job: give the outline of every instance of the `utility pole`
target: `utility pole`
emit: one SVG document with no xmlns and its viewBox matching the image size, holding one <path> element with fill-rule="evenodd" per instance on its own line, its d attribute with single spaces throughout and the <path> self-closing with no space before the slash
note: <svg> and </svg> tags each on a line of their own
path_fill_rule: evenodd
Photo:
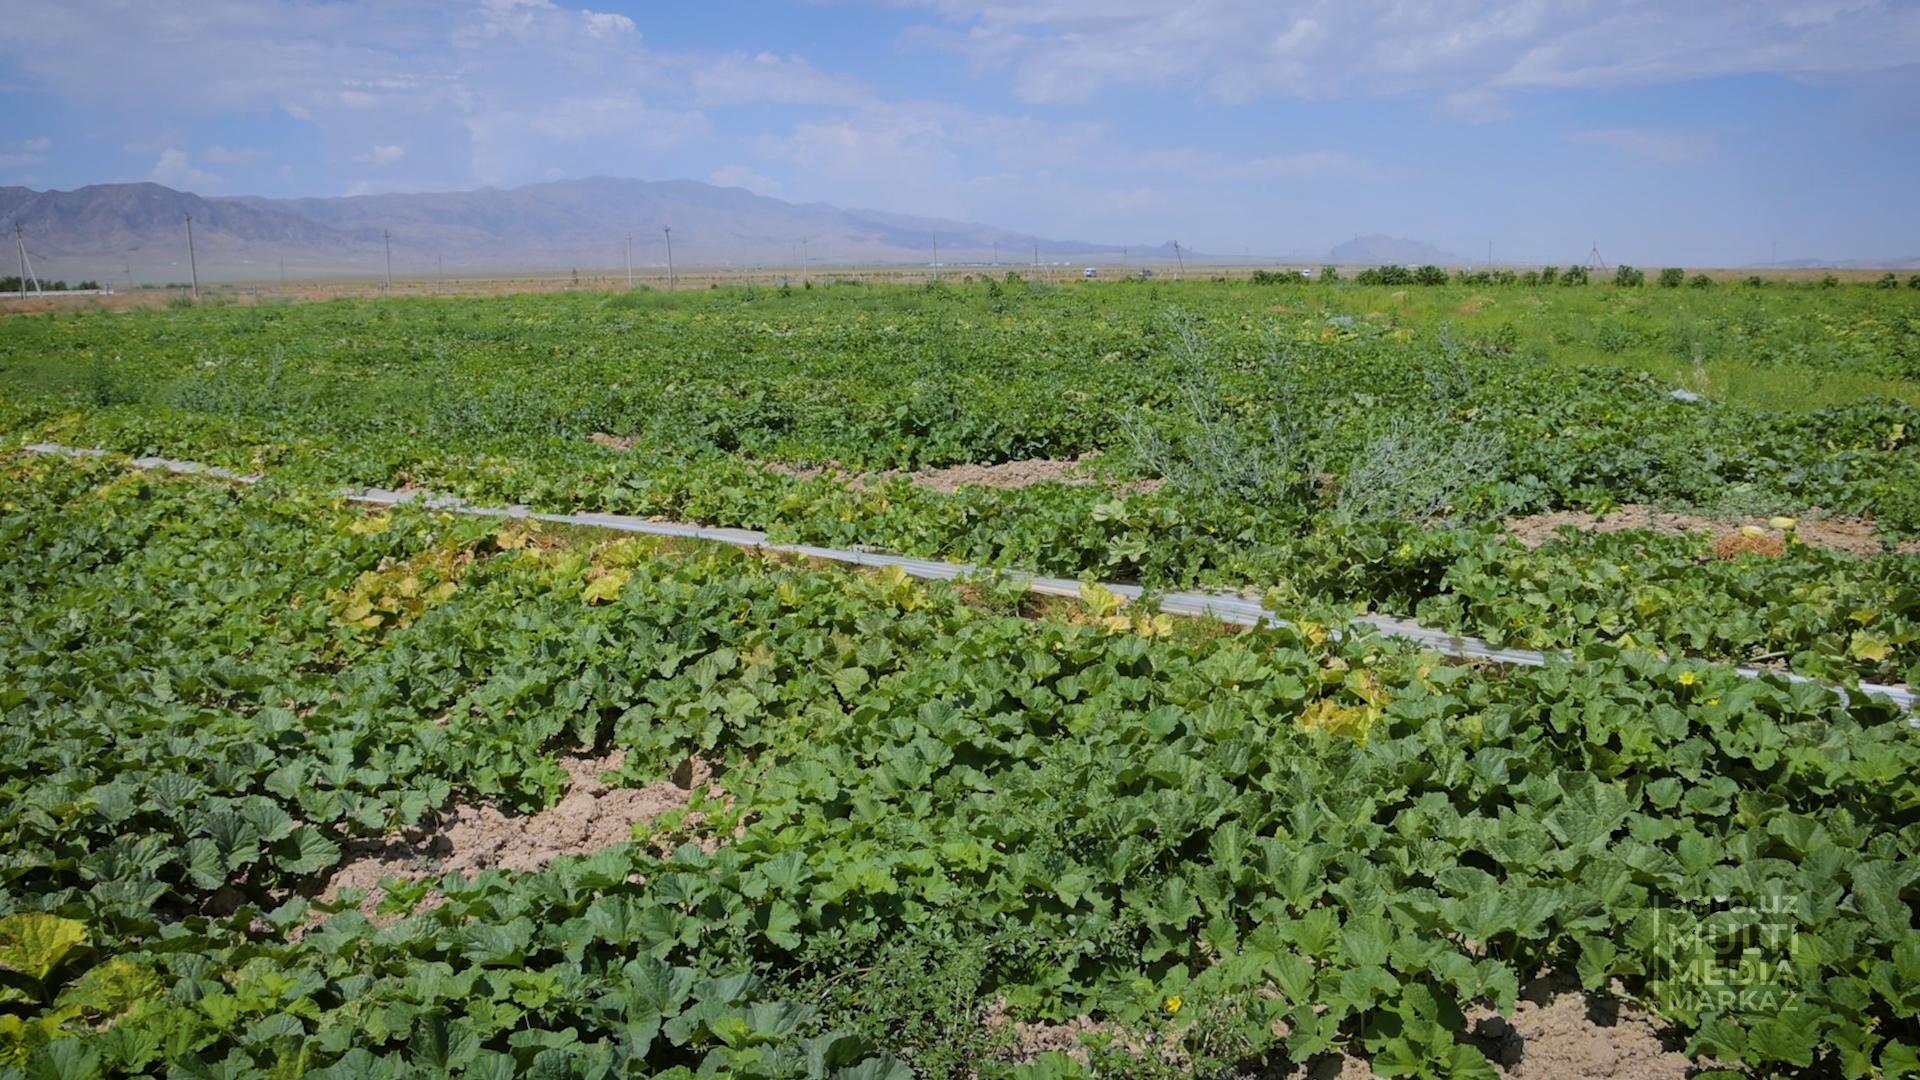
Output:
<svg viewBox="0 0 1920 1080">
<path fill-rule="evenodd" d="M 123 263 L 128 283 L 128 287 L 130 292 L 135 288 L 130 266 L 130 260 Z"/>
<path fill-rule="evenodd" d="M 1123 271 L 1128 265 L 1128 261 L 1130 249 L 1126 247 L 1123 247 L 1123 261 L 1122 259 Z"/>
<path fill-rule="evenodd" d="M 1179 243 L 1176 240 L 1173 245 L 1175 250 L 1181 276 L 1184 277 L 1184 261 Z"/>
<path fill-rule="evenodd" d="M 436 257 L 436 293 L 443 291 L 444 279 L 444 255 Z"/>
<path fill-rule="evenodd" d="M 286 282 L 285 259 L 279 260 L 280 282 L 284 291 Z"/>
<path fill-rule="evenodd" d="M 633 286 L 632 255 L 632 237 L 630 231 L 626 235 L 626 273 L 627 287 L 630 291 Z"/>
<path fill-rule="evenodd" d="M 184 215 L 190 259 L 191 290 L 194 300 L 198 301 L 197 263 L 191 226 L 191 213 Z"/>
<path fill-rule="evenodd" d="M 1038 280 L 1040 266 L 1038 246 L 1036 240 L 1033 246 L 1033 265 L 1032 272 L 1035 280 Z"/>
<path fill-rule="evenodd" d="M 1777 268 L 1777 239 L 1772 242 L 1770 254 L 1770 270 Z"/>
<path fill-rule="evenodd" d="M 937 282 L 940 278 L 940 267 L 938 254 L 937 235 L 934 235 L 932 239 L 933 261 L 933 279 Z"/>
<path fill-rule="evenodd" d="M 29 275 L 21 225 L 16 220 L 16 241 L 20 261 L 19 290 L 21 299 L 26 298 L 26 287 Z"/>
<path fill-rule="evenodd" d="M 667 260 L 669 273 L 669 290 L 673 291 L 675 287 L 675 278 L 672 258 L 671 237 L 671 227 L 663 227 L 665 236 Z"/>
<path fill-rule="evenodd" d="M 392 288 L 391 263 L 391 252 L 390 235 L 387 230 L 383 230 L 383 243 L 385 247 L 385 287 L 389 292 Z"/>
</svg>

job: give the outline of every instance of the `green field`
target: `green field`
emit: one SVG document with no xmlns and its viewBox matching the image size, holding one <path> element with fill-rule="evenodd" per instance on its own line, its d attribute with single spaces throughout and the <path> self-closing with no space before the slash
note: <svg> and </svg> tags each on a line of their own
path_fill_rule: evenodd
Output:
<svg viewBox="0 0 1920 1080">
<path fill-rule="evenodd" d="M 1383 1076 L 1497 1077 L 1467 1015 L 1513 1011 L 1523 987 L 1550 971 L 1651 1014 L 1699 1060 L 1753 1075 L 1909 1076 L 1919 1070 L 1920 734 L 1887 702 L 1730 669 L 1739 661 L 1846 685 L 1920 682 L 1920 556 L 1893 550 L 1920 533 L 1920 289 L 1782 284 L 1663 287 L 1201 282 L 1044 284 L 986 279 L 929 287 L 843 285 L 67 311 L 0 320 L 0 876 L 0 1074 L 68 1077 L 1249 1075 L 1344 1052 Z M 1246 630 L 1119 609 L 1097 588 L 1079 604 L 1040 602 L 1007 577 L 934 585 L 754 553 L 342 501 L 345 485 L 454 494 L 483 505 L 635 514 L 1090 580 L 1259 589 L 1293 628 Z M 520 821 L 555 806 L 581 759 L 614 761 L 603 781 L 640 789 L 696 764 L 714 777 L 620 843 L 525 870 L 455 868 L 421 854 L 374 893 L 328 885 L 372 846 L 441 835 L 484 808 Z M 1531 549 L 1503 531 L 1508 518 L 1636 504 L 1724 521 L 1786 516 L 1745 547 L 1694 534 L 1565 532 Z M 1571 656 L 1537 670 L 1458 665 L 1344 626 L 1369 611 Z M 1094 482 L 929 490 L 914 470 L 1078 456 Z M 1090 1060 L 1020 1053 L 1013 1027 L 1086 1018 Z M 1867 558 L 1798 541 L 1828 515 L 1867 519 L 1887 548 Z M 252 487 L 126 469 L 142 453 L 262 473 Z M 18 449 L 40 440 L 112 452 L 80 461 Z"/>
</svg>

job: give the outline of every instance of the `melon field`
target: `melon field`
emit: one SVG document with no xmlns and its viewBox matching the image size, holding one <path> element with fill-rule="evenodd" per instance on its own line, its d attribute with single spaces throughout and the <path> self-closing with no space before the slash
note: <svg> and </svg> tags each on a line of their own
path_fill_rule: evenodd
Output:
<svg viewBox="0 0 1920 1080">
<path fill-rule="evenodd" d="M 955 282 L 228 303 L 0 316 L 0 1079 L 466 1077 L 1399 1077 L 1507 1079 L 1920 1075 L 1920 731 L 1897 694 L 1920 680 L 1920 287 L 1671 278 L 1672 287 L 1476 277 L 1429 285 L 1357 281 Z M 773 542 L 969 563 L 980 571 L 943 582 L 780 552 L 526 518 L 526 510 L 761 530 Z M 1462 661 L 1352 621 L 1381 614 L 1547 656 L 1539 666 Z M 1157 595 L 1207 589 L 1260 598 L 1274 619 L 1254 629 L 1156 612 Z M 1078 599 L 1033 592 L 1033 574 L 1084 581 Z M 154 454 L 226 470 L 196 475 L 132 463 Z M 396 506 L 355 501 L 368 488 L 420 495 Z"/>
</svg>

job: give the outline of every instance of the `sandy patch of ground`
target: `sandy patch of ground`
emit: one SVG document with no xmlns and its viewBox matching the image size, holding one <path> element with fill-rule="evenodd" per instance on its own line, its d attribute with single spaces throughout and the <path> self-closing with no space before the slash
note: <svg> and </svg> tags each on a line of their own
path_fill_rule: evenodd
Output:
<svg viewBox="0 0 1920 1080">
<path fill-rule="evenodd" d="M 1470 1017 L 1472 1038 L 1509 1080 L 1681 1080 L 1692 1067 L 1713 1067 L 1711 1062 L 1695 1062 L 1679 1051 L 1680 1042 L 1660 1029 L 1646 1013 L 1614 997 L 1582 992 L 1574 975 L 1550 974 L 1526 986 L 1512 1016 L 1504 1019 L 1487 1012 Z"/>
<path fill-rule="evenodd" d="M 1091 484 L 1099 481 L 1090 475 L 1089 463 L 1096 455 L 1090 454 L 1074 459 L 1033 459 L 989 465 L 966 464 L 908 474 L 915 485 L 950 494 L 963 484 L 968 484 L 1005 489 L 1018 488 L 1045 481 L 1054 481 L 1072 484 Z"/>
<path fill-rule="evenodd" d="M 1573 511 L 1560 511 L 1506 519 L 1507 532 L 1530 548 L 1554 538 L 1555 531 L 1563 525 L 1590 532 L 1612 532 L 1630 529 L 1647 529 L 1669 535 L 1705 530 L 1711 534 L 1718 557 L 1733 558 L 1750 551 L 1765 555 L 1778 555 L 1785 551 L 1785 533 L 1768 525 L 1768 518 L 1752 517 L 1733 523 L 1691 514 L 1661 511 L 1647 505 L 1629 504 L 1600 515 Z M 1795 534 L 1803 543 L 1869 557 L 1883 553 L 1885 546 L 1870 520 L 1847 517 L 1819 517 L 1799 521 Z M 1920 552 L 1920 541 L 1909 540 L 1893 548 L 1904 553 Z M 1743 527 L 1761 529 L 1763 535 L 1753 538 L 1742 532 Z"/>
<path fill-rule="evenodd" d="M 1486 1008 L 1469 1012 L 1466 1040 L 1486 1054 L 1505 1080 L 1685 1080 L 1691 1070 L 1718 1067 L 1715 1062 L 1691 1060 L 1679 1050 L 1682 1041 L 1661 1029 L 1646 1013 L 1609 995 L 1584 993 L 1572 974 L 1550 973 L 1525 986 L 1512 1016 L 1504 1019 Z M 989 1027 L 1013 1034 L 1012 1059 L 1028 1063 L 1043 1052 L 1058 1051 L 1085 1061 L 1084 1037 L 1119 1037 L 1123 1046 L 1131 1043 L 1111 1026 L 1082 1017 L 1060 1024 L 1011 1021 L 1001 1005 L 990 1006 L 984 1019 Z M 1232 1070 L 1230 1076 L 1267 1080 L 1369 1080 L 1376 1076 L 1369 1059 L 1360 1052 L 1338 1051 L 1299 1062 L 1280 1061 L 1268 1066 Z M 1176 1041 L 1149 1050 L 1149 1039 L 1129 1048 L 1169 1064 L 1184 1064 L 1185 1057 Z"/>
<path fill-rule="evenodd" d="M 1007 1063 L 1031 1065 L 1040 1055 L 1054 1052 L 1063 1053 L 1084 1064 L 1089 1060 L 1088 1043 L 1108 1041 L 1136 1057 L 1184 1069 L 1190 1063 L 1180 1044 L 1180 1031 L 1174 1030 L 1155 1035 L 1130 1032 L 1118 1025 L 1082 1015 L 1061 1023 L 1016 1020 L 1011 1017 L 1003 999 L 990 1003 L 981 1019 L 989 1030 L 1008 1039 L 1005 1050 Z"/>
<path fill-rule="evenodd" d="M 621 768 L 625 752 L 617 750 L 603 757 L 564 756 L 559 760 L 572 779 L 566 795 L 552 807 L 531 815 L 511 815 L 489 805 L 452 805 L 438 830 L 349 845 L 350 858 L 330 876 L 320 896 L 329 901 L 344 888 L 376 889 L 381 881 L 391 879 L 418 880 L 456 872 L 469 876 L 490 869 L 533 870 L 561 856 L 588 854 L 633 838 L 633 827 L 688 804 L 692 787 L 710 783 L 710 769 L 697 759 L 680 767 L 672 779 L 637 788 L 611 787 L 600 780 L 600 774 Z"/>
</svg>

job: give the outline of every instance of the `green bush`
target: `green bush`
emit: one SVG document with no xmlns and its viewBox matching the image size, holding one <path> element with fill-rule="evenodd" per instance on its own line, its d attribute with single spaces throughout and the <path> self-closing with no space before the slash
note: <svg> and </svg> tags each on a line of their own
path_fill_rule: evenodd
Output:
<svg viewBox="0 0 1920 1080">
<path fill-rule="evenodd" d="M 1882 289 L 1897 289 L 1900 285 L 1896 274 L 1888 272 L 1875 282 L 1875 288 Z"/>
<path fill-rule="evenodd" d="M 1557 282 L 1559 274 L 1558 268 L 1553 266 L 1546 266 L 1539 273 L 1538 280 L 1540 285 L 1552 285 Z"/>
<path fill-rule="evenodd" d="M 1416 283 L 1416 274 L 1403 266 L 1395 264 L 1367 268 L 1356 275 L 1355 282 L 1362 285 L 1403 286 Z M 1445 276 L 1442 271 L 1442 285 Z"/>
<path fill-rule="evenodd" d="M 1663 288 L 1678 288 L 1685 282 L 1686 276 L 1683 268 L 1675 267 L 1671 267 L 1661 270 L 1657 283 Z"/>
<path fill-rule="evenodd" d="M 1628 265 L 1622 264 L 1616 270 L 1613 283 L 1618 287 L 1638 287 L 1645 284 L 1645 272 Z"/>
<path fill-rule="evenodd" d="M 1710 288 L 1715 284 L 1713 279 L 1704 273 L 1698 273 L 1688 280 L 1688 286 L 1695 289 L 1705 289 Z"/>
<path fill-rule="evenodd" d="M 1441 268 L 1430 264 L 1421 266 L 1418 270 L 1414 271 L 1414 283 L 1425 286 L 1437 286 L 1447 284 L 1449 279 L 1447 273 Z"/>
<path fill-rule="evenodd" d="M 1559 283 L 1564 286 L 1583 286 L 1589 284 L 1589 272 L 1585 266 L 1572 266 L 1560 278 Z"/>
<path fill-rule="evenodd" d="M 1249 279 L 1250 283 L 1256 285 L 1298 284 L 1305 280 L 1300 274 L 1292 271 L 1259 269 L 1252 272 Z"/>
</svg>

